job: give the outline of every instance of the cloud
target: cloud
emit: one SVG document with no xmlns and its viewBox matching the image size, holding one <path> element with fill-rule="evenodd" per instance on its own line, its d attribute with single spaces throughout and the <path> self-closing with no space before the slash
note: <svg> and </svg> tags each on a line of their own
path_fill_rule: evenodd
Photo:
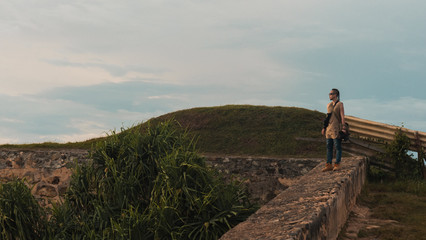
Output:
<svg viewBox="0 0 426 240">
<path fill-rule="evenodd" d="M 114 77 L 124 77 L 130 73 L 133 72 L 142 74 L 147 73 L 149 74 L 154 73 L 161 73 L 165 70 L 156 70 L 134 65 L 126 66 L 115 65 L 98 62 L 89 62 L 85 63 L 79 62 L 74 62 L 63 60 L 46 60 L 46 62 L 55 66 L 65 67 L 80 68 L 95 68 L 104 70 L 109 73 Z"/>
<path fill-rule="evenodd" d="M 21 141 L 25 139 L 43 140 L 48 138 L 67 139 L 100 134 L 106 130 L 168 112 L 193 107 L 239 104 L 299 106 L 324 112 L 330 88 L 340 88 L 348 113 L 374 120 L 405 122 L 419 128 L 424 125 L 424 101 L 426 53 L 424 29 L 426 21 L 423 11 L 426 3 L 418 0 L 353 2 L 333 0 L 317 1 L 239 1 L 132 1 L 75 1 L 69 2 L 50 0 L 42 1 L 30 0 L 26 1 L 0 1 L 0 53 L 0 76 L 2 83 L 0 98 L 5 106 L 0 128 L 4 141 Z M 415 114 L 406 110 L 409 106 L 415 109 Z"/>
<path fill-rule="evenodd" d="M 9 96 L 1 95 L 0 99 L 3 104 L 2 115 L 7 117 L 0 119 L 0 133 L 2 137 L 1 143 L 20 143 L 52 141 L 64 142 L 65 141 L 76 141 L 85 140 L 89 137 L 96 137 L 104 135 L 108 131 L 116 128 L 127 127 L 163 113 L 158 111 L 133 112 L 119 109 L 114 109 L 110 111 L 102 110 L 90 105 L 84 104 L 69 100 L 57 99 L 37 98 L 29 96 Z"/>
</svg>

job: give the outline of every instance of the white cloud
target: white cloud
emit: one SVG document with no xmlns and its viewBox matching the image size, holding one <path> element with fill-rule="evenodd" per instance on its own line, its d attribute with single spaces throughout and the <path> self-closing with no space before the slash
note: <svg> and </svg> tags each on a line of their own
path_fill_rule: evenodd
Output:
<svg viewBox="0 0 426 240">
<path fill-rule="evenodd" d="M 155 78 L 170 82 L 181 83 L 215 82 L 226 84 L 245 84 L 267 78 L 274 78 L 286 76 L 287 81 L 291 81 L 289 68 L 275 63 L 266 56 L 262 49 L 267 42 L 262 42 L 265 24 L 272 23 L 284 15 L 278 6 L 272 7 L 277 1 L 269 3 L 220 1 L 213 4 L 189 1 L 179 2 L 141 2 L 129 1 L 122 3 L 107 1 L 97 4 L 92 2 L 62 3 L 47 0 L 43 4 L 36 1 L 30 1 L 25 5 L 17 3 L 3 3 L 5 21 L 14 30 L 13 34 L 6 34 L 2 54 L 13 57 L 2 62 L 4 79 L 8 79 L 8 85 L 2 91 L 9 94 L 20 94 L 60 86 L 76 86 L 98 84 L 102 82 L 120 82 L 128 80 L 128 77 Z M 254 42 L 261 45 L 248 45 L 244 50 L 244 42 Z M 234 50 L 222 47 L 233 42 Z"/>
</svg>

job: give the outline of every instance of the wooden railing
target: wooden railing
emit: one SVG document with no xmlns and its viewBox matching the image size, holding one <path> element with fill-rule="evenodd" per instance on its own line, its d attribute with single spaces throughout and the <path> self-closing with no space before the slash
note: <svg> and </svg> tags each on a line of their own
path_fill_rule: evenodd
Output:
<svg viewBox="0 0 426 240">
<path fill-rule="evenodd" d="M 420 152 L 422 148 L 426 149 L 426 133 L 424 132 L 416 131 L 404 128 L 363 119 L 351 116 L 345 116 L 345 121 L 349 124 L 350 128 L 351 135 L 364 139 L 377 142 L 390 142 L 394 140 L 395 134 L 399 128 L 410 140 L 410 150 Z"/>
</svg>

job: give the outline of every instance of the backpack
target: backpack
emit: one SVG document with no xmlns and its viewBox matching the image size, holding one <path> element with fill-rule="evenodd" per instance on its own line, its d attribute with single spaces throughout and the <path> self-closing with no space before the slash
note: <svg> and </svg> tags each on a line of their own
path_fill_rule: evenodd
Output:
<svg viewBox="0 0 426 240">
<path fill-rule="evenodd" d="M 350 133 L 349 128 L 349 124 L 345 122 L 345 124 L 343 128 L 346 130 L 346 133 L 342 131 L 339 131 L 339 133 L 338 138 L 343 140 L 344 141 L 348 141 L 349 139 Z"/>
</svg>

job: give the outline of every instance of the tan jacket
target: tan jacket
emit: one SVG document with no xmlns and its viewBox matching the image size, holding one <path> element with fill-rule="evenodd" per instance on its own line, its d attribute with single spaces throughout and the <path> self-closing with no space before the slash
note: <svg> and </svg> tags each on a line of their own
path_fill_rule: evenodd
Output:
<svg viewBox="0 0 426 240">
<path fill-rule="evenodd" d="M 330 118 L 328 127 L 327 127 L 325 136 L 329 139 L 335 139 L 337 138 L 339 133 L 342 129 L 341 109 L 341 106 L 343 103 L 339 101 L 334 107 L 334 102 L 330 102 L 327 106 L 327 113 L 332 113 Z"/>
</svg>

